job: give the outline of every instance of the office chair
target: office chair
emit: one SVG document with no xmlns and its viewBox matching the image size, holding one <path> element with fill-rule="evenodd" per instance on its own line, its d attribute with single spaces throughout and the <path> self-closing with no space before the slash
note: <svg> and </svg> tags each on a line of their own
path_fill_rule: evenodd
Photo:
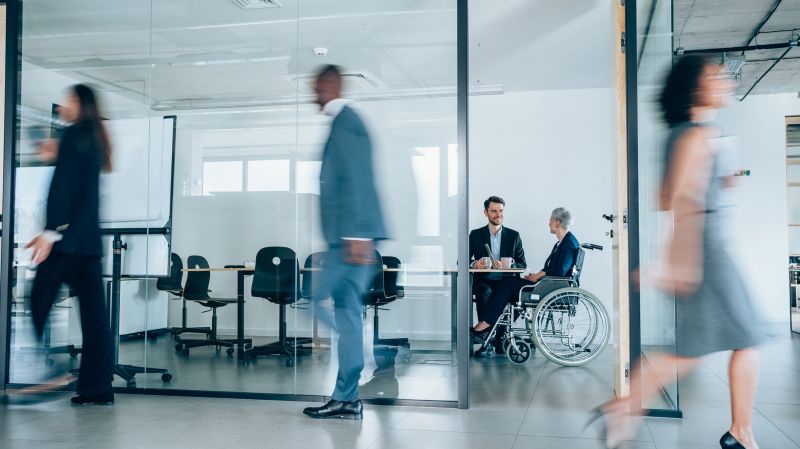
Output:
<svg viewBox="0 0 800 449">
<path fill-rule="evenodd" d="M 159 291 L 164 291 L 172 295 L 175 300 L 180 299 L 182 302 L 182 318 L 180 327 L 174 327 L 169 330 L 176 342 L 179 340 L 178 336 L 184 333 L 200 333 L 210 337 L 211 333 L 211 327 L 187 327 L 187 307 L 186 298 L 183 297 L 183 264 L 180 256 L 175 253 L 171 253 L 170 275 L 166 277 L 158 277 L 156 287 Z"/>
<path fill-rule="evenodd" d="M 51 357 L 52 354 L 69 354 L 70 359 L 76 359 L 78 354 L 82 354 L 82 348 L 71 344 L 59 346 L 51 346 L 51 329 L 52 323 L 49 321 L 44 330 L 43 339 L 44 347 L 46 355 L 45 361 L 48 366 L 53 366 L 55 362 Z M 68 305 L 61 305 L 59 304 L 77 296 L 72 288 L 67 287 L 64 295 L 60 297 L 55 301 L 54 308 L 72 308 Z"/>
<path fill-rule="evenodd" d="M 373 345 L 380 346 L 378 345 L 410 348 L 410 344 L 408 338 L 392 338 L 382 339 L 379 335 L 379 310 L 387 310 L 382 307 L 404 297 L 404 288 L 397 283 L 399 275 L 399 271 L 384 271 L 384 265 L 387 269 L 396 270 L 400 268 L 401 263 L 398 258 L 390 256 L 381 256 L 376 251 L 376 256 L 375 275 L 372 287 L 366 294 L 364 299 L 366 307 L 374 309 L 373 322 Z"/>
<path fill-rule="evenodd" d="M 185 300 L 196 302 L 210 308 L 212 312 L 211 330 L 206 339 L 184 339 L 177 335 L 176 350 L 188 356 L 190 348 L 206 346 L 214 346 L 218 349 L 222 347 L 227 347 L 226 353 L 230 356 L 234 353 L 234 347 L 238 339 L 221 339 L 218 335 L 218 327 L 217 308 L 238 302 L 237 298 L 213 298 L 208 295 L 209 290 L 210 272 L 206 271 L 190 271 L 187 276 L 186 283 L 183 289 L 183 296 Z M 208 260 L 201 256 L 193 255 L 188 257 L 187 264 L 188 268 L 209 268 Z M 243 344 L 252 344 L 252 339 L 245 339 Z"/>
<path fill-rule="evenodd" d="M 314 292 L 314 285 L 315 279 L 318 273 L 325 265 L 326 252 L 317 252 L 309 255 L 304 262 L 304 271 L 302 274 L 302 284 L 301 297 L 307 300 L 311 305 L 313 311 Z M 312 339 L 319 345 L 318 332 L 318 322 L 315 315 L 312 326 Z"/>
<path fill-rule="evenodd" d="M 300 285 L 299 268 L 296 254 L 293 250 L 283 247 L 267 247 L 261 249 L 256 256 L 255 269 L 251 290 L 251 296 L 263 298 L 279 306 L 279 334 L 278 341 L 264 345 L 253 347 L 245 352 L 245 358 L 249 360 L 261 355 L 273 355 L 286 356 L 285 365 L 289 367 L 294 366 L 294 356 L 310 355 L 312 348 L 301 345 L 312 343 L 312 338 L 288 337 L 286 323 L 286 306 L 294 304 L 300 295 L 298 289 Z"/>
</svg>

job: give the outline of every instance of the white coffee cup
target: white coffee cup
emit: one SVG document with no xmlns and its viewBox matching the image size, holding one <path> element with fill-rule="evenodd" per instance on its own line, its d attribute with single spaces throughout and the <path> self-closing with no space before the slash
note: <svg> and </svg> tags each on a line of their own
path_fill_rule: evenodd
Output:
<svg viewBox="0 0 800 449">
<path fill-rule="evenodd" d="M 502 257 L 500 261 L 501 263 L 501 268 L 506 269 L 510 269 L 515 262 L 514 258 L 508 257 Z"/>
</svg>

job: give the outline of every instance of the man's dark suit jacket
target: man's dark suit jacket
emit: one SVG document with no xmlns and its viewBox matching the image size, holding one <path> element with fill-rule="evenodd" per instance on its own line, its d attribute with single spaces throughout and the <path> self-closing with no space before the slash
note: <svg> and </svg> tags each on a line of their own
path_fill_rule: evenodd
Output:
<svg viewBox="0 0 800 449">
<path fill-rule="evenodd" d="M 330 134 L 324 149 L 320 177 L 320 209 L 323 234 L 328 244 L 333 246 L 340 245 L 343 238 L 364 238 L 378 240 L 388 238 L 376 189 L 373 169 L 372 146 L 366 129 L 361 119 L 351 107 L 345 106 L 332 122 Z"/>
<path fill-rule="evenodd" d="M 547 259 L 542 270 L 547 276 L 568 277 L 571 275 L 571 270 L 575 264 L 578 251 L 580 245 L 576 237 L 569 231 L 564 237 L 561 242 L 556 244 Z"/>
<path fill-rule="evenodd" d="M 102 163 L 102 158 L 94 129 L 90 122 L 79 122 L 64 129 L 59 144 L 56 164 L 47 199 L 45 229 L 62 234 L 62 239 L 54 244 L 53 252 L 90 256 L 99 256 L 103 255 L 99 224 L 99 180 Z"/>
<path fill-rule="evenodd" d="M 527 267 L 521 239 L 519 233 L 514 230 L 504 226 L 502 229 L 500 255 L 502 257 L 512 257 L 515 261 L 512 267 L 525 269 Z M 470 261 L 477 260 L 483 257 L 489 257 L 485 247 L 488 244 L 491 249 L 490 232 L 488 225 L 481 228 L 470 231 L 469 241 Z M 473 282 L 481 280 L 487 276 L 483 273 L 475 273 L 473 277 Z"/>
</svg>

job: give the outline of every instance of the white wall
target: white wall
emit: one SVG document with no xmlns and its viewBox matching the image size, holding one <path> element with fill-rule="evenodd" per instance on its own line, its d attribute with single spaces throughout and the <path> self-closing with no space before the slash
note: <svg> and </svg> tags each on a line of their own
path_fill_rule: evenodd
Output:
<svg viewBox="0 0 800 449">
<path fill-rule="evenodd" d="M 764 318 L 769 321 L 780 322 L 782 326 L 788 324 L 788 283 L 787 279 L 788 251 L 786 180 L 786 153 L 785 116 L 800 115 L 800 100 L 793 94 L 757 95 L 748 97 L 744 102 L 736 101 L 720 114 L 718 121 L 726 133 L 737 136 L 741 165 L 745 169 L 751 169 L 751 176 L 741 178 L 741 202 L 738 235 L 742 236 L 739 261 Z"/>
</svg>

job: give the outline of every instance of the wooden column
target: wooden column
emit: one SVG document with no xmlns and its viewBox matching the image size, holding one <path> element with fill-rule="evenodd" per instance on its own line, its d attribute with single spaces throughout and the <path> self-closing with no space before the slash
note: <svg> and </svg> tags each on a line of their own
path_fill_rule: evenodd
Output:
<svg viewBox="0 0 800 449">
<path fill-rule="evenodd" d="M 616 120 L 617 124 L 616 131 L 616 188 L 612 246 L 614 269 L 614 296 L 613 315 L 615 350 L 614 377 L 614 389 L 617 396 L 625 396 L 629 394 L 628 376 L 630 364 L 629 323 L 629 287 L 628 234 L 627 224 L 623 218 L 627 216 L 628 150 L 627 146 L 626 91 L 626 60 L 622 48 L 622 34 L 625 30 L 625 8 L 620 0 L 613 0 L 615 16 L 614 44 L 615 58 Z M 635 30 L 632 29 L 630 39 L 635 38 Z"/>
</svg>

